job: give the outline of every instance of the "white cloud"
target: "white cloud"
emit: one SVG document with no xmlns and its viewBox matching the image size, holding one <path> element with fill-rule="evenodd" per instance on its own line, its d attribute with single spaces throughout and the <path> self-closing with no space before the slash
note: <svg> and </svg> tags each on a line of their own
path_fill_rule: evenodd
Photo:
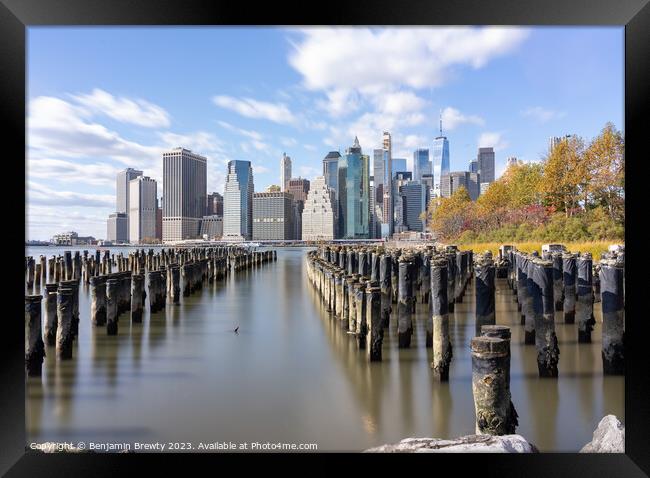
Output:
<svg viewBox="0 0 650 478">
<path fill-rule="evenodd" d="M 545 123 L 553 119 L 559 119 L 566 116 L 566 112 L 556 111 L 548 109 L 538 106 L 534 107 L 530 107 L 520 113 L 525 117 L 530 117 L 542 123 Z"/>
<path fill-rule="evenodd" d="M 314 178 L 323 174 L 322 170 L 315 167 L 309 166 L 300 166 L 297 171 L 300 177 L 310 179 L 310 180 Z"/>
<path fill-rule="evenodd" d="M 509 142 L 503 138 L 502 132 L 484 132 L 479 136 L 478 141 L 478 147 L 493 147 L 495 151 L 503 150 L 509 146 Z"/>
<path fill-rule="evenodd" d="M 59 159 L 40 158 L 30 158 L 28 162 L 27 174 L 29 178 L 50 179 L 55 178 L 57 181 L 69 183 L 78 183 L 82 177 L 84 184 L 95 186 L 99 186 L 114 187 L 116 174 L 121 168 L 116 167 L 106 163 L 85 163 Z"/>
<path fill-rule="evenodd" d="M 305 150 L 312 151 L 316 151 L 317 149 L 317 147 L 313 145 L 309 144 L 306 144 L 303 146 Z"/>
<path fill-rule="evenodd" d="M 296 139 L 292 138 L 283 138 L 285 137 L 281 138 L 281 143 L 283 146 L 290 147 L 295 147 L 298 143 L 298 141 Z"/>
<path fill-rule="evenodd" d="M 38 204 L 52 206 L 98 207 L 111 208 L 115 206 L 115 197 L 112 195 L 90 194 L 70 191 L 60 191 L 30 180 L 27 181 L 28 188 L 26 192 L 27 199 L 30 204 Z"/>
<path fill-rule="evenodd" d="M 484 125 L 485 123 L 484 119 L 475 115 L 465 115 L 458 110 L 452 107 L 446 107 L 442 112 L 442 122 L 443 130 L 452 130 L 462 124 L 467 124 Z"/>
<path fill-rule="evenodd" d="M 248 130 L 236 127 L 227 122 L 219 120 L 218 124 L 228 130 L 253 139 L 256 140 L 262 140 L 263 135 L 256 131 L 252 130 Z"/>
<path fill-rule="evenodd" d="M 393 88 L 404 84 L 415 89 L 440 86 L 446 81 L 453 67 L 458 66 L 482 67 L 492 59 L 515 50 L 527 36 L 528 32 L 522 28 L 500 27 L 481 27 L 391 28 L 342 28 L 319 27 L 298 30 L 300 38 L 291 40 L 293 49 L 289 57 L 289 64 L 302 75 L 304 84 L 309 89 L 331 91 L 356 89 Z"/>
<path fill-rule="evenodd" d="M 212 98 L 213 102 L 218 106 L 235 112 L 246 117 L 258 119 L 263 119 L 282 124 L 291 124 L 295 123 L 295 118 L 293 114 L 285 104 L 265 102 L 249 98 L 236 98 L 231 96 L 221 95 L 217 95 Z"/>
<path fill-rule="evenodd" d="M 170 116 L 163 108 L 147 101 L 140 99 L 130 99 L 122 97 L 116 97 L 105 91 L 100 89 L 94 89 L 91 94 L 71 95 L 79 104 L 95 114 L 103 114 L 121 122 L 133 124 L 146 127 L 168 127 L 170 124 Z"/>
</svg>

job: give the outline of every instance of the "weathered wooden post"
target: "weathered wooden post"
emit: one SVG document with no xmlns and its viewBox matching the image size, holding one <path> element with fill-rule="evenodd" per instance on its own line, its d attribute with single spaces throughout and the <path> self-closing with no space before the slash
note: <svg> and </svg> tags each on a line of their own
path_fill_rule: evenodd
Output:
<svg viewBox="0 0 650 478">
<path fill-rule="evenodd" d="M 383 327 L 385 328 L 389 327 L 391 307 L 391 279 L 392 257 L 386 252 L 380 256 L 379 273 L 379 281 L 381 292 L 381 314 Z"/>
<path fill-rule="evenodd" d="M 461 251 L 457 251 L 455 254 L 456 266 L 456 270 L 454 299 L 455 303 L 462 303 L 465 283 L 464 285 L 464 272 L 462 266 L 462 259 L 463 255 Z"/>
<path fill-rule="evenodd" d="M 559 350 L 554 323 L 553 274 L 553 265 L 551 261 L 536 259 L 532 261 L 534 265 L 533 278 L 534 285 L 533 302 L 533 311 L 535 318 L 535 339 L 538 367 L 540 377 L 558 377 Z"/>
<path fill-rule="evenodd" d="M 95 326 L 102 326 L 106 324 L 106 276 L 92 276 L 90 280 L 91 308 L 91 323 Z"/>
<path fill-rule="evenodd" d="M 552 253 L 553 275 L 553 291 L 555 307 L 555 311 L 562 311 L 564 298 L 563 297 L 564 292 L 563 269 L 563 254 L 559 252 Z"/>
<path fill-rule="evenodd" d="M 518 423 L 518 415 L 512 403 L 509 383 L 510 341 L 499 338 L 486 336 L 478 336 L 471 339 L 472 367 L 472 385 L 476 418 L 476 434 L 501 435 L 514 434 Z"/>
<path fill-rule="evenodd" d="M 411 255 L 404 255 L 399 258 L 398 273 L 399 271 L 398 296 L 398 348 L 406 348 L 410 347 L 412 332 L 413 332 L 412 315 L 413 287 L 412 288 L 413 270 L 413 261 Z"/>
<path fill-rule="evenodd" d="M 359 263 L 358 273 L 365 279 L 369 279 L 370 275 L 370 266 L 367 260 L 367 255 L 365 249 L 360 249 L 358 252 L 358 265 Z"/>
<path fill-rule="evenodd" d="M 144 289 L 144 274 L 134 274 L 131 279 L 131 320 L 135 323 L 142 323 L 143 307 L 142 293 Z"/>
<path fill-rule="evenodd" d="M 455 284 L 457 273 L 456 256 L 455 252 L 446 252 L 445 255 L 448 263 L 447 286 L 448 310 L 449 313 L 453 313 L 455 305 Z"/>
<path fill-rule="evenodd" d="M 107 335 L 117 335 L 118 331 L 118 306 L 120 290 L 120 280 L 114 276 L 110 276 L 106 282 L 106 319 Z"/>
<path fill-rule="evenodd" d="M 475 266 L 476 287 L 475 288 L 476 303 L 475 318 L 476 325 L 475 327 L 476 335 L 480 335 L 481 325 L 493 325 L 496 323 L 495 314 L 495 266 L 490 256 L 482 255 L 478 254 L 476 259 Z"/>
<path fill-rule="evenodd" d="M 28 290 L 32 290 L 34 283 L 35 268 L 35 264 L 33 258 L 29 257 L 27 260 L 27 272 L 26 285 Z"/>
<path fill-rule="evenodd" d="M 56 344 L 57 323 L 57 294 L 58 284 L 45 284 L 45 297 L 44 337 L 46 345 L 53 346 Z"/>
<path fill-rule="evenodd" d="M 335 297 L 335 314 L 341 321 L 343 316 L 343 280 L 344 272 L 340 270 L 336 265 L 335 267 L 334 277 Z"/>
<path fill-rule="evenodd" d="M 359 282 L 355 284 L 355 297 L 357 317 L 356 318 L 356 336 L 359 349 L 364 349 L 366 345 L 366 338 L 368 326 L 366 318 L 367 314 L 365 296 L 366 285 L 370 285 L 364 279 L 361 275 Z"/>
<path fill-rule="evenodd" d="M 64 253 L 65 275 L 65 281 L 69 281 L 73 279 L 73 275 L 72 256 L 71 251 L 65 251 Z"/>
<path fill-rule="evenodd" d="M 72 354 L 73 340 L 72 327 L 73 291 L 68 288 L 59 287 L 57 294 L 57 318 L 56 341 L 56 357 L 61 360 L 72 359 Z"/>
<path fill-rule="evenodd" d="M 172 283 L 172 294 L 173 304 L 179 304 L 180 288 L 180 267 L 177 265 L 173 266 L 171 271 Z"/>
<path fill-rule="evenodd" d="M 565 323 L 571 324 L 575 322 L 576 298 L 576 282 L 577 276 L 576 259 L 576 255 L 571 253 L 564 253 L 562 256 L 563 282 L 563 313 Z"/>
<path fill-rule="evenodd" d="M 40 291 L 41 281 L 41 264 L 40 262 L 35 264 L 34 275 L 34 286 L 36 290 L 36 291 Z"/>
<path fill-rule="evenodd" d="M 368 330 L 367 337 L 367 342 L 366 346 L 368 359 L 371 361 L 382 361 L 382 347 L 384 330 L 381 318 L 381 289 L 376 285 L 379 283 L 371 281 L 370 286 L 366 290 L 367 303 L 366 304 L 366 321 Z"/>
<path fill-rule="evenodd" d="M 45 347 L 42 339 L 41 318 L 41 307 L 42 295 L 29 295 L 25 297 L 25 365 L 27 376 L 41 376 L 42 365 L 45 355 Z"/>
<path fill-rule="evenodd" d="M 624 319 L 623 286 L 624 280 L 622 263 L 614 259 L 600 260 L 601 300 L 603 320 L 602 333 L 602 350 L 603 370 L 605 374 L 623 375 L 625 371 L 624 350 Z"/>
<path fill-rule="evenodd" d="M 524 332 L 525 332 L 524 344 L 536 344 L 535 334 L 536 336 L 535 323 L 535 313 L 533 304 L 535 300 L 536 294 L 541 293 L 535 288 L 534 279 L 534 273 L 535 267 L 533 256 L 527 256 L 524 261 L 524 266 L 526 269 L 526 285 L 527 293 L 525 302 L 522 308 L 525 314 Z M 539 297 L 537 300 L 541 300 Z"/>
<path fill-rule="evenodd" d="M 378 251 L 372 252 L 371 256 L 370 279 L 371 282 L 379 282 L 380 278 L 380 266 L 381 254 Z"/>
<path fill-rule="evenodd" d="M 349 319 L 348 322 L 348 331 L 356 333 L 357 325 L 357 302 L 356 298 L 359 279 L 360 278 L 359 274 L 355 273 L 350 276 L 348 288 Z"/>
<path fill-rule="evenodd" d="M 447 381 L 449 376 L 449 371 L 452 355 L 452 346 L 450 338 L 448 307 L 449 303 L 447 295 L 448 289 L 447 282 L 448 262 L 446 257 L 431 260 L 430 283 L 430 299 L 432 322 L 432 336 L 433 358 L 432 366 L 433 370 L 434 378 L 440 381 Z"/>
<path fill-rule="evenodd" d="M 592 263 L 592 258 L 590 253 L 584 253 L 577 259 L 577 275 L 578 279 L 577 290 L 576 317 L 578 326 L 578 343 L 591 343 L 591 334 L 595 321 L 593 317 Z"/>
<path fill-rule="evenodd" d="M 420 263 L 420 271 L 418 275 L 420 280 L 420 295 L 422 304 L 429 304 L 430 288 L 431 288 L 430 279 L 431 256 L 427 253 L 423 251 Z M 427 346 L 431 346 L 431 344 L 427 343 Z"/>
<path fill-rule="evenodd" d="M 183 282 L 183 297 L 188 297 L 191 292 L 191 288 L 190 269 L 191 265 L 186 262 L 181 265 L 181 270 Z"/>
</svg>

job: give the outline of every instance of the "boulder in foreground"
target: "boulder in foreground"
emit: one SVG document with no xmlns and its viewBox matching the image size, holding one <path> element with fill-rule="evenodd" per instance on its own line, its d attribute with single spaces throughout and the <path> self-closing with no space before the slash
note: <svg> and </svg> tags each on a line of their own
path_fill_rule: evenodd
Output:
<svg viewBox="0 0 650 478">
<path fill-rule="evenodd" d="M 625 428 L 615 415 L 607 415 L 599 422 L 598 426 L 594 432 L 592 441 L 584 446 L 579 453 L 625 453 Z"/>
<path fill-rule="evenodd" d="M 488 453 L 538 453 L 537 448 L 520 435 L 512 434 L 499 436 L 487 435 L 469 435 L 453 439 L 421 438 L 406 438 L 395 444 L 388 444 L 366 450 L 364 452 L 405 453 Z"/>
</svg>

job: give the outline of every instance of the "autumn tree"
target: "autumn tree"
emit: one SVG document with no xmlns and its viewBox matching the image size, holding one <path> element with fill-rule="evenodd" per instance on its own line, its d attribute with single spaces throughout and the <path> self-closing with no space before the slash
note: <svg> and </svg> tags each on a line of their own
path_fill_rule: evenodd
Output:
<svg viewBox="0 0 650 478">
<path fill-rule="evenodd" d="M 610 218 L 622 224 L 624 220 L 624 190 L 625 186 L 624 167 L 624 141 L 621 133 L 617 131 L 612 123 L 607 123 L 599 135 L 590 143 L 585 152 L 585 158 L 589 172 L 589 182 L 586 188 L 585 197 L 592 200 L 594 206 L 601 206 L 605 208 Z"/>
<path fill-rule="evenodd" d="M 453 239 L 458 237 L 463 231 L 471 228 L 474 215 L 475 203 L 471 199 L 467 190 L 462 186 L 447 198 L 435 198 L 431 201 L 428 213 L 430 214 L 430 229 L 437 237 L 447 239 Z"/>
<path fill-rule="evenodd" d="M 583 159 L 585 147 L 583 139 L 576 136 L 572 136 L 563 140 L 552 149 L 544 160 L 544 172 L 541 189 L 545 196 L 545 202 L 557 210 L 565 212 L 566 217 L 572 216 L 576 211 L 582 198 L 582 190 L 585 184 L 590 180 L 586 163 Z"/>
</svg>

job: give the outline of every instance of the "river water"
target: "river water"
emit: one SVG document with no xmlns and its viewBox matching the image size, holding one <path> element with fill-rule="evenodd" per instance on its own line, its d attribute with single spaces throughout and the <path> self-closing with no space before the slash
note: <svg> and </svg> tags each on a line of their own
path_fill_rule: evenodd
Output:
<svg viewBox="0 0 650 478">
<path fill-rule="evenodd" d="M 448 438 L 475 433 L 469 343 L 474 334 L 474 280 L 450 320 L 453 354 L 449 383 L 435 383 L 430 366 L 432 352 L 425 347 L 425 318 L 429 306 L 418 304 L 411 349 L 398 349 L 395 318 L 384 338 L 382 362 L 368 363 L 364 351 L 357 350 L 355 340 L 332 319 L 306 277 L 305 248 L 279 248 L 276 261 L 255 269 L 230 275 L 227 279 L 205 287 L 175 306 L 168 300 L 166 310 L 151 315 L 146 305 L 142 324 L 131 324 L 127 314 L 120 315 L 118 336 L 107 336 L 105 328 L 89 325 L 89 297 L 86 285 L 80 289 L 80 326 L 71 361 L 56 362 L 53 348 L 47 347 L 42 377 L 27 379 L 27 443 L 52 441 L 118 443 L 182 442 L 196 450 L 201 442 L 208 443 L 253 443 L 316 443 L 319 451 L 356 451 L 414 436 Z M 595 304 L 596 323 L 591 344 L 577 344 L 577 325 L 564 323 L 559 312 L 555 324 L 560 348 L 559 379 L 538 379 L 535 346 L 523 344 L 524 337 L 513 295 L 503 279 L 497 279 L 496 323 L 512 326 L 511 394 L 520 419 L 517 431 L 542 451 L 576 452 L 589 441 L 600 419 L 611 412 L 624 421 L 624 378 L 602 375 L 600 302 Z M 59 254 L 74 248 L 27 247 L 26 255 Z"/>
</svg>

